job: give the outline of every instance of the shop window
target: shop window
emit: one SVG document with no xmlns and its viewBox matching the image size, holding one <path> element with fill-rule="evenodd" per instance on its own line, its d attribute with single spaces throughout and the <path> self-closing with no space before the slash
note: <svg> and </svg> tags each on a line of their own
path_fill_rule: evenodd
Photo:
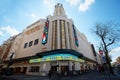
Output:
<svg viewBox="0 0 120 80">
<path fill-rule="evenodd" d="M 40 39 L 36 39 L 34 42 L 34 45 L 37 45 L 39 40 Z"/>
<path fill-rule="evenodd" d="M 40 67 L 38 66 L 31 66 L 29 70 L 29 72 L 39 72 Z"/>
<path fill-rule="evenodd" d="M 25 43 L 24 46 L 24 48 L 27 48 L 28 43 Z"/>
<path fill-rule="evenodd" d="M 32 46 L 33 41 L 30 41 L 29 43 L 29 47 Z"/>
</svg>

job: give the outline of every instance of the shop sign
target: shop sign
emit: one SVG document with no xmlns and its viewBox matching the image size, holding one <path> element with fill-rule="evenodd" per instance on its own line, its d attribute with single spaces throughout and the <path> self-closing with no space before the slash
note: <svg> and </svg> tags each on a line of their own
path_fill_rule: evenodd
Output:
<svg viewBox="0 0 120 80">
<path fill-rule="evenodd" d="M 77 56 L 70 54 L 54 54 L 56 55 L 51 55 L 45 56 L 42 58 L 32 59 L 28 62 L 30 63 L 41 62 L 50 61 L 63 60 L 71 60 L 75 61 L 84 62 L 84 60 L 77 57 Z"/>
</svg>

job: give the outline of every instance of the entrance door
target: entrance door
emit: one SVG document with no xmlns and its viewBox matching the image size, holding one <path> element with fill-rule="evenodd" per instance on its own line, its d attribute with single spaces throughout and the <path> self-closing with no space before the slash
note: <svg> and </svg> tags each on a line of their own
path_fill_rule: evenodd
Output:
<svg viewBox="0 0 120 80">
<path fill-rule="evenodd" d="M 57 66 L 51 66 L 51 70 L 54 72 L 57 72 Z"/>
<path fill-rule="evenodd" d="M 21 67 L 16 67 L 15 69 L 15 73 L 20 73 L 21 71 Z"/>
<path fill-rule="evenodd" d="M 22 73 L 25 74 L 26 74 L 27 68 L 28 67 L 23 67 L 23 69 Z"/>
<path fill-rule="evenodd" d="M 68 66 L 61 66 L 61 72 L 67 72 L 69 70 Z"/>
<path fill-rule="evenodd" d="M 69 70 L 68 66 L 61 66 L 61 74 L 62 76 L 66 76 L 67 75 Z"/>
</svg>

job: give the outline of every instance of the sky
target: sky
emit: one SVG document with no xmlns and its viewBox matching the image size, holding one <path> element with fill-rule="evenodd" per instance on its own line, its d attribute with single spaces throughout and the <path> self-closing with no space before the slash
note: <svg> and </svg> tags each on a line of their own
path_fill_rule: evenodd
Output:
<svg viewBox="0 0 120 80">
<path fill-rule="evenodd" d="M 42 18 L 46 18 L 46 16 L 51 15 L 53 15 L 54 8 L 57 3 L 62 3 L 65 10 L 65 12 L 68 18 L 73 19 L 75 25 L 80 32 L 84 33 L 87 38 L 89 42 L 93 43 L 95 46 L 95 48 L 98 44 L 98 43 L 94 35 L 91 33 L 90 28 L 94 26 L 95 24 L 95 23 L 99 22 L 103 23 L 107 21 L 113 21 L 117 23 L 120 23 L 120 5 L 120 0 L 1 0 L 0 5 L 0 45 L 5 41 L 11 36 L 13 36 L 21 32 L 28 26 L 38 20 Z M 115 61 L 115 60 L 119 55 L 120 57 L 120 47 L 117 47 L 111 51 L 110 55 L 112 56 L 112 60 Z"/>
</svg>

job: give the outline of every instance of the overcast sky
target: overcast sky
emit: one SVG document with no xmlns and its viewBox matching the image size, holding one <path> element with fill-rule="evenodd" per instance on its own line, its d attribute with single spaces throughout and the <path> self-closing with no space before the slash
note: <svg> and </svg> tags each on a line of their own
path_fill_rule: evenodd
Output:
<svg viewBox="0 0 120 80">
<path fill-rule="evenodd" d="M 98 43 L 94 35 L 91 33 L 90 28 L 93 27 L 96 22 L 100 22 L 113 21 L 117 23 L 120 23 L 120 0 L 1 0 L 0 5 L 0 44 L 1 44 L 11 36 L 13 36 L 21 32 L 29 25 L 38 20 L 42 18 L 46 18 L 46 16 L 51 15 L 53 15 L 54 8 L 55 4 L 60 3 L 62 3 L 66 13 L 68 17 L 73 19 L 74 23 L 79 31 L 85 34 L 89 42 L 93 43 L 96 47 Z M 113 61 L 115 61 L 116 57 L 119 56 L 120 56 L 120 49 L 119 47 L 115 49 L 111 53 Z"/>
</svg>

